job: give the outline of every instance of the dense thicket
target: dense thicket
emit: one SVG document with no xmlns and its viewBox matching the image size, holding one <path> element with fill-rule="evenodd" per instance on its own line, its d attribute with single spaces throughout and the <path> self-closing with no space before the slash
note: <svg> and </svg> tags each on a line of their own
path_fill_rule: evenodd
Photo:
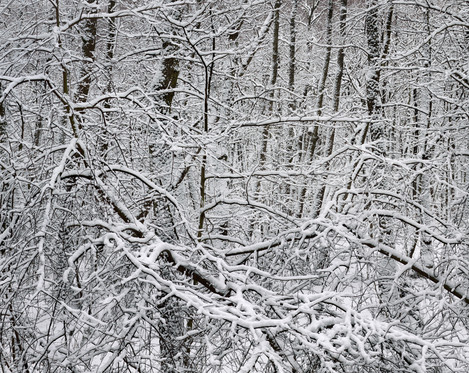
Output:
<svg viewBox="0 0 469 373">
<path fill-rule="evenodd" d="M 2 0 L 0 12 L 0 372 L 9 372 L 371 372 L 467 372 L 469 368 L 468 328 L 469 306 L 469 125 L 469 4 L 464 0 L 130 0 Z"/>
</svg>

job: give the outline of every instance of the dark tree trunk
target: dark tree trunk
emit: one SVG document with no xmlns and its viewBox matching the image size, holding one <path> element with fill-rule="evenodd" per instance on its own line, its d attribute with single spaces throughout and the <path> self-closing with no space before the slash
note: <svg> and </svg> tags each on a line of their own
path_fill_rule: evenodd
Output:
<svg viewBox="0 0 469 373">
<path fill-rule="evenodd" d="M 92 72 L 93 68 L 93 63 L 95 60 L 97 29 L 97 18 L 90 18 L 85 20 L 81 29 L 83 64 L 81 72 L 81 78 L 78 85 L 76 94 L 78 102 L 85 102 L 88 98 L 89 93 L 93 76 Z M 95 0 L 86 0 L 90 4 L 94 4 Z M 90 13 L 96 13 L 95 9 L 92 9 Z"/>
</svg>

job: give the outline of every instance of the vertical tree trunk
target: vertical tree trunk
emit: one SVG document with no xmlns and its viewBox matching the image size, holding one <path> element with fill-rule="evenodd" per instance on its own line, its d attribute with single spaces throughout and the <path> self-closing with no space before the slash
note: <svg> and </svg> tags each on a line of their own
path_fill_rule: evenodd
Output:
<svg viewBox="0 0 469 373">
<path fill-rule="evenodd" d="M 87 18 L 84 22 L 81 28 L 82 50 L 83 63 L 81 71 L 81 75 L 77 89 L 76 96 L 78 102 L 85 102 L 88 98 L 89 93 L 93 76 L 92 77 L 93 63 L 95 60 L 97 30 L 97 18 Z M 94 5 L 98 2 L 94 0 L 87 0 L 87 4 Z M 93 7 L 89 13 L 96 13 L 96 8 Z"/>
<path fill-rule="evenodd" d="M 106 83 L 106 90 L 109 95 L 114 91 L 112 72 L 113 74 L 113 61 L 116 45 L 116 38 L 117 32 L 116 19 L 112 17 L 108 19 L 107 29 L 106 52 L 106 65 L 105 70 L 107 82 Z M 106 135 L 107 131 L 105 127 L 107 127 L 107 123 L 110 119 L 111 113 L 105 113 L 106 119 L 103 123 L 103 132 L 101 138 L 100 151 L 103 155 L 103 159 L 106 159 L 106 153 L 108 149 L 108 143 Z M 115 0 L 109 0 L 107 10 L 108 13 L 113 13 L 115 9 L 116 5 Z M 111 109 L 111 99 L 107 99 L 103 105 L 105 109 Z"/>
<path fill-rule="evenodd" d="M 381 102 L 380 83 L 381 69 L 386 63 L 386 59 L 388 54 L 391 40 L 393 9 L 393 5 L 391 1 L 386 24 L 386 29 L 382 31 L 380 27 L 378 10 L 379 4 L 378 0 L 367 0 L 367 13 L 365 19 L 365 35 L 367 40 L 368 50 L 368 70 L 366 76 L 366 103 L 368 116 L 371 121 L 366 123 L 359 135 L 358 143 L 361 145 L 365 143 L 368 133 L 371 133 L 371 141 L 375 142 L 383 138 L 384 134 L 383 123 L 379 122 L 381 115 Z M 379 152 L 384 153 L 385 149 L 379 146 L 375 147 Z M 353 165 L 354 171 L 359 164 L 359 160 Z M 353 179 L 348 182 L 348 188 L 352 187 Z M 344 201 L 348 198 L 347 192 L 343 199 Z M 384 31 L 384 36 L 380 33 Z"/>
<path fill-rule="evenodd" d="M 334 83 L 333 93 L 332 112 L 333 114 L 338 112 L 339 108 L 342 81 L 344 69 L 345 49 L 341 46 L 338 50 L 337 59 L 337 71 Z M 341 0 L 340 14 L 339 18 L 340 20 L 339 29 L 340 39 L 339 43 L 342 45 L 345 41 L 345 33 L 347 13 L 347 0 Z M 335 127 L 331 127 L 330 134 L 328 137 L 325 152 L 325 156 L 327 157 L 331 155 L 333 151 L 335 139 Z M 318 216 L 325 202 L 324 199 L 325 197 L 326 185 L 322 185 L 318 193 L 318 207 L 315 215 Z M 328 166 L 326 170 L 330 170 Z"/>
<path fill-rule="evenodd" d="M 112 72 L 113 60 L 115 51 L 116 43 L 117 27 L 115 18 L 111 18 L 108 20 L 107 31 L 106 52 L 107 68 L 106 66 L 107 80 L 107 90 L 109 93 L 112 92 L 113 88 Z M 115 10 L 116 4 L 116 0 L 109 0 L 107 12 L 112 14 Z M 107 108 L 111 107 L 109 101 L 105 101 L 105 107 Z"/>
<path fill-rule="evenodd" d="M 295 84 L 296 62 L 296 40 L 297 36 L 296 21 L 298 4 L 298 0 L 293 0 L 293 7 L 291 12 L 290 23 L 290 32 L 289 55 L 289 65 L 288 84 L 289 90 L 293 92 L 295 89 Z M 292 104 L 292 109 L 294 110 L 296 105 Z"/>
<path fill-rule="evenodd" d="M 205 212 L 204 210 L 206 202 L 206 182 L 207 154 L 204 148 L 202 157 L 200 179 L 200 210 L 197 236 L 200 241 L 203 231 L 205 219 Z M 211 70 L 205 63 L 205 87 L 204 91 L 203 114 L 203 132 L 208 135 L 209 129 L 209 103 L 211 74 Z M 212 61 L 212 67 L 214 62 Z M 203 60 L 203 57 L 200 58 Z"/>
<path fill-rule="evenodd" d="M 296 60 L 296 40 L 297 36 L 296 19 L 298 11 L 298 0 L 293 0 L 293 1 L 290 19 L 290 29 L 289 52 L 288 84 L 288 88 L 290 92 L 295 93 Z M 287 138 L 287 142 L 286 146 L 287 150 L 287 163 L 292 166 L 295 164 L 295 160 L 299 161 L 298 156 L 299 151 L 295 153 L 296 149 L 295 147 L 296 133 L 293 125 L 291 125 L 286 134 Z M 295 199 L 294 195 L 296 188 L 292 188 L 290 184 L 286 181 L 285 186 L 285 196 L 291 200 Z M 296 106 L 295 97 L 293 94 L 289 106 L 290 112 L 293 113 L 296 111 Z M 294 211 L 290 211 L 289 214 L 294 215 Z M 295 207 L 294 202 L 291 207 Z"/>
<path fill-rule="evenodd" d="M 330 64 L 332 49 L 332 28 L 333 6 L 333 0 L 329 0 L 328 3 L 327 22 L 326 31 L 326 44 L 327 44 L 322 73 L 318 88 L 317 113 L 318 117 L 322 115 L 326 85 Z M 314 159 L 319 138 L 319 126 L 316 122 L 309 136 L 309 146 L 308 146 L 306 159 L 308 163 Z M 300 203 L 298 216 L 301 217 L 304 213 L 304 208 L 307 189 L 307 185 L 301 188 L 300 197 Z M 313 214 L 316 214 L 318 210 L 318 205 L 322 202 L 317 199 Z"/>
<path fill-rule="evenodd" d="M 270 78 L 270 89 L 272 90 L 270 95 L 269 112 L 273 114 L 274 107 L 275 91 L 275 87 L 278 78 L 279 60 L 279 41 L 280 19 L 280 8 L 282 4 L 282 0 L 276 0 L 274 5 L 272 47 L 272 70 Z M 259 157 L 259 169 L 264 169 L 267 159 L 268 148 L 270 133 L 270 128 L 268 124 L 263 128 L 262 137 L 262 142 Z M 256 185 L 256 195 L 258 198 L 261 191 L 261 180 L 259 180 Z"/>
<path fill-rule="evenodd" d="M 69 105 L 65 104 L 65 109 L 75 138 L 78 138 L 79 134 L 79 127 L 76 122 L 73 114 Z M 66 96 L 70 96 L 69 83 L 69 76 L 67 68 L 64 63 L 62 65 L 62 91 Z M 54 5 L 55 15 L 56 28 L 60 28 L 61 23 L 60 8 L 60 4 L 61 6 L 60 0 L 56 0 Z M 62 43 L 61 35 L 57 35 L 57 44 L 60 50 L 63 48 Z"/>
<path fill-rule="evenodd" d="M 179 300 L 173 296 L 163 301 L 159 308 L 162 320 L 158 320 L 161 364 L 161 372 L 176 373 L 183 371 L 191 371 L 188 356 L 190 352 L 190 342 L 183 337 L 187 330 L 185 312 Z M 162 41 L 162 52 L 163 56 L 160 81 L 155 86 L 158 100 L 157 105 L 159 111 L 165 115 L 170 115 L 173 111 L 174 90 L 177 86 L 180 70 L 180 63 L 179 59 L 180 47 L 173 39 L 167 38 Z M 145 203 L 143 214 L 147 214 L 151 210 L 155 211 L 155 218 L 167 222 L 161 225 L 167 225 L 167 230 L 174 239 L 178 236 L 172 220 L 171 207 L 167 205 L 168 201 L 160 201 L 153 199 Z M 156 163 L 160 170 L 169 163 L 168 158 L 161 156 L 166 153 L 157 148 L 157 144 L 149 144 L 150 169 L 154 169 Z M 163 278 L 173 281 L 176 276 L 171 269 L 162 269 L 161 273 Z M 173 9 L 175 19 L 180 20 L 183 11 L 182 7 L 178 6 Z M 171 25 L 168 34 L 177 35 L 176 26 Z M 199 226 L 203 224 L 204 219 L 199 216 Z M 201 177 L 205 178 L 205 171 L 201 171 Z M 197 231 L 198 237 L 203 231 Z M 161 208 L 160 204 L 167 204 Z M 158 132 L 153 135 L 157 138 Z M 171 0 L 172 4 L 177 0 Z M 202 159 L 202 163 L 207 161 Z M 188 323 L 192 322 L 190 318 Z"/>
<path fill-rule="evenodd" d="M 333 0 L 329 0 L 328 5 L 327 19 L 326 34 L 326 44 L 327 44 L 322 73 L 321 78 L 318 89 L 317 114 L 319 116 L 321 116 L 323 111 L 326 83 L 328 75 L 331 57 L 332 47 L 332 28 L 333 6 Z M 309 150 L 310 154 L 308 159 L 313 160 L 316 151 L 317 143 L 319 139 L 319 126 L 320 125 L 316 124 L 313 129 L 311 136 L 311 142 Z"/>
<path fill-rule="evenodd" d="M 161 77 L 160 81 L 154 87 L 157 93 L 157 105 L 158 109 L 162 114 L 167 115 L 171 114 L 174 95 L 174 89 L 176 88 L 180 71 L 180 63 L 178 55 L 179 47 L 171 38 L 162 39 L 162 54 L 164 57 L 162 62 Z M 169 163 L 168 157 L 162 157 L 163 151 L 157 146 L 166 147 L 166 145 L 157 144 L 156 139 L 161 136 L 158 130 L 152 135 L 156 141 L 151 141 L 148 146 L 149 158 L 149 171 L 153 172 L 157 166 L 161 167 Z M 158 205 L 162 203 L 167 204 L 167 202 L 159 202 L 154 199 L 145 202 L 139 218 L 145 218 L 152 209 L 156 213 L 158 209 Z M 160 213 L 165 215 L 164 220 L 171 223 L 173 218 L 171 214 L 170 207 L 167 205 L 159 209 Z M 175 19 L 180 19 L 183 11 L 178 5 L 173 10 Z M 177 34 L 177 27 L 171 24 L 168 34 L 173 35 Z M 172 237 L 178 237 L 175 228 L 167 228 L 173 232 Z M 172 4 L 177 0 L 171 0 Z M 174 227 L 174 224 L 170 223 L 171 226 Z"/>
<path fill-rule="evenodd" d="M 296 19 L 298 11 L 298 0 L 293 0 L 293 7 L 291 12 L 290 23 L 290 30 L 289 53 L 289 59 L 288 82 L 288 86 L 290 93 L 295 91 L 296 60 L 296 42 L 297 34 L 296 23 Z M 289 155 L 293 150 L 293 142 L 295 135 L 294 128 L 290 126 L 289 137 L 292 142 L 287 143 Z M 296 110 L 296 103 L 293 101 L 296 99 L 292 96 L 292 101 L 289 105 L 290 111 L 293 112 Z M 296 156 L 293 154 L 288 157 L 290 157 L 290 161 L 291 163 Z"/>
<path fill-rule="evenodd" d="M 6 127 L 7 125 L 5 107 L 4 101 L 0 102 L 0 142 L 5 140 L 7 136 L 7 131 Z M 0 84 L 0 97 L 1 97 L 3 93 L 3 89 L 1 83 Z"/>
<path fill-rule="evenodd" d="M 337 72 L 336 77 L 334 82 L 333 95 L 332 109 L 333 113 L 337 113 L 339 109 L 340 97 L 344 70 L 345 54 L 345 50 L 342 46 L 338 49 L 337 60 Z M 345 43 L 346 31 L 347 5 L 347 0 L 341 0 L 340 14 L 339 18 L 340 22 L 339 26 L 340 44 Z M 326 156 L 332 154 L 335 140 L 335 128 L 333 127 L 330 135 L 328 141 L 326 148 Z"/>
<path fill-rule="evenodd" d="M 380 86 L 381 68 L 385 63 L 386 58 L 389 51 L 393 12 L 393 7 L 392 2 L 383 36 L 381 34 L 378 13 L 378 7 L 379 5 L 377 0 L 367 0 L 368 9 L 365 19 L 365 30 L 368 48 L 368 68 L 366 84 L 366 100 L 368 115 L 373 121 L 371 124 L 367 123 L 362 132 L 360 140 L 361 145 L 365 142 L 368 131 L 371 136 L 371 141 L 378 141 L 383 137 L 384 131 L 383 124 L 377 121 L 381 110 L 381 99 Z M 384 46 L 382 42 L 384 38 Z"/>
<path fill-rule="evenodd" d="M 171 91 L 176 87 L 178 79 L 179 73 L 179 60 L 174 55 L 178 49 L 171 41 L 163 41 L 163 48 L 165 55 L 169 55 L 171 57 L 168 57 L 163 60 L 162 79 L 160 83 L 157 88 L 158 91 L 163 90 L 167 90 L 167 92 L 163 93 L 161 97 L 163 102 L 165 106 L 162 111 L 167 113 L 171 113 L 172 104 L 174 96 L 174 91 Z"/>
<path fill-rule="evenodd" d="M 272 69 L 270 81 L 270 87 L 272 90 L 270 96 L 271 100 L 269 104 L 269 112 L 272 113 L 274 109 L 275 87 L 278 78 L 279 58 L 279 34 L 280 24 L 279 15 L 281 4 L 281 0 L 276 0 L 274 7 L 273 31 L 272 54 Z M 260 155 L 260 160 L 259 165 L 261 169 L 264 166 L 267 158 L 268 145 L 269 139 L 269 133 L 270 129 L 269 126 L 265 126 L 263 130 L 262 139 L 262 145 Z"/>
<path fill-rule="evenodd" d="M 412 156 L 416 158 L 421 157 L 424 161 L 428 156 L 427 152 L 428 130 L 430 128 L 432 112 L 432 98 L 430 93 L 426 90 L 420 90 L 415 87 L 412 91 L 412 107 L 414 105 L 413 118 L 415 129 L 413 133 L 413 139 L 414 143 L 411 149 Z M 416 163 L 415 168 L 415 176 L 412 182 L 412 199 L 428 209 L 429 193 L 426 191 L 431 190 L 428 184 L 428 178 L 419 170 L 423 168 L 423 163 Z M 424 232 L 420 232 L 413 237 L 413 241 L 408 254 L 413 259 L 419 245 L 420 247 L 420 256 L 429 259 L 433 257 L 427 236 Z M 430 39 L 424 51 L 423 62 L 424 71 L 416 77 L 423 85 L 429 84 L 432 79 L 431 74 L 432 48 Z M 425 13 L 425 31 L 428 36 L 431 32 L 431 28 L 429 20 L 429 10 L 427 9 Z M 421 213 L 417 220 L 421 224 L 425 224 L 427 219 L 425 213 Z M 430 200 L 437 200 L 437 196 L 431 196 Z M 430 262 L 423 265 L 429 266 Z"/>
<path fill-rule="evenodd" d="M 370 8 L 368 10 L 365 19 L 365 27 L 368 49 L 368 68 L 366 84 L 366 101 L 368 113 L 370 117 L 376 117 L 379 107 L 379 102 L 380 92 L 379 88 L 380 78 L 379 61 L 381 45 L 380 44 L 381 37 L 379 28 L 378 11 L 378 0 L 372 0 L 368 2 Z M 381 137 L 381 131 L 377 126 L 373 125 L 371 131 L 371 138 L 373 142 Z"/>
<path fill-rule="evenodd" d="M 204 90 L 203 113 L 203 132 L 208 135 L 209 129 L 209 106 L 212 80 L 215 61 L 215 56 L 216 42 L 213 36 L 211 45 L 213 53 L 211 62 L 207 63 L 203 56 L 199 54 L 197 49 L 197 53 L 204 67 L 205 83 Z M 206 202 L 206 183 L 207 153 L 205 148 L 203 151 L 200 179 L 200 206 L 201 212 L 199 216 L 199 223 L 197 236 L 200 241 L 203 232 L 205 217 L 205 213 L 204 209 Z M 212 22 L 212 30 L 215 35 L 214 27 Z"/>
<path fill-rule="evenodd" d="M 180 70 L 179 69 L 179 58 L 176 56 L 179 50 L 179 46 L 170 38 L 167 37 L 162 40 L 162 54 L 164 57 L 162 63 L 161 76 L 160 80 L 155 87 L 159 101 L 157 103 L 159 111 L 163 114 L 167 115 L 171 114 L 174 95 L 174 89 L 176 88 Z M 162 153 L 155 143 L 156 141 L 151 143 L 148 147 L 149 155 L 149 167 L 150 171 L 154 171 L 154 167 L 155 163 L 164 164 L 169 161 L 166 159 L 162 159 L 157 155 Z M 176 6 L 174 9 L 175 14 L 174 15 L 175 19 L 180 19 L 183 10 Z M 172 25 L 168 33 L 171 35 L 177 35 L 176 26 Z M 159 137 L 160 133 L 155 133 L 154 136 Z M 177 0 L 171 0 L 172 4 Z"/>
</svg>

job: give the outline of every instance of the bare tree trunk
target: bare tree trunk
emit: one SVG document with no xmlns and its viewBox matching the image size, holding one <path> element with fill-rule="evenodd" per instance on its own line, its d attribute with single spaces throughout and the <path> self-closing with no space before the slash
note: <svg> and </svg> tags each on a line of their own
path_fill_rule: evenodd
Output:
<svg viewBox="0 0 469 373">
<path fill-rule="evenodd" d="M 361 145 L 365 142 L 368 131 L 371 136 L 371 141 L 377 141 L 383 138 L 384 131 L 383 124 L 376 121 L 379 117 L 381 109 L 381 95 L 380 91 L 381 69 L 386 63 L 386 59 L 388 54 L 390 45 L 393 11 L 393 4 L 391 3 L 384 32 L 381 35 L 378 13 L 378 7 L 379 5 L 377 0 L 367 0 L 368 8 L 365 20 L 365 31 L 367 39 L 368 49 L 368 71 L 366 85 L 366 100 L 368 115 L 373 120 L 372 124 L 368 123 L 362 132 L 360 140 Z"/>
<path fill-rule="evenodd" d="M 93 76 L 92 77 L 93 63 L 95 60 L 97 31 L 97 18 L 87 18 L 81 28 L 82 49 L 83 63 L 80 80 L 78 85 L 76 94 L 78 102 L 85 102 L 88 98 L 89 93 Z M 95 4 L 95 0 L 87 0 L 88 4 Z M 95 8 L 92 8 L 91 13 L 95 13 L 96 12 Z"/>
<path fill-rule="evenodd" d="M 163 44 L 164 53 L 171 56 L 163 59 L 163 65 L 162 74 L 163 78 L 157 88 L 158 91 L 163 90 L 167 90 L 169 91 L 162 94 L 162 100 L 166 106 L 163 110 L 163 112 L 171 113 L 172 104 L 174 96 L 174 91 L 171 91 L 176 87 L 178 79 L 179 73 L 179 60 L 174 55 L 178 48 L 170 41 L 164 41 Z"/>
<path fill-rule="evenodd" d="M 7 132 L 6 128 L 7 124 L 6 119 L 6 115 L 4 101 L 0 102 L 0 141 L 4 141 L 5 140 L 7 136 Z M 0 84 L 0 97 L 1 97 L 3 93 L 3 89 L 1 83 Z"/>
<path fill-rule="evenodd" d="M 333 95 L 332 109 L 333 113 L 337 113 L 339 109 L 340 98 L 342 83 L 343 76 L 344 70 L 345 50 L 342 46 L 338 49 L 337 60 L 337 72 L 336 77 L 334 82 Z M 347 0 L 341 0 L 339 32 L 340 38 L 339 42 L 341 45 L 345 42 L 346 32 L 347 6 Z M 328 141 L 326 148 L 326 156 L 332 154 L 335 140 L 335 128 L 333 127 L 330 135 Z"/>
<path fill-rule="evenodd" d="M 279 58 L 279 30 L 280 26 L 279 15 L 281 4 L 281 0 L 276 0 L 274 7 L 273 33 L 272 52 L 272 70 L 270 82 L 270 87 L 272 90 L 270 97 L 271 99 L 269 106 L 269 112 L 272 113 L 274 109 L 275 87 L 278 78 Z M 263 132 L 263 139 L 262 146 L 260 154 L 260 169 L 265 165 L 268 147 L 269 137 L 269 126 L 265 126 Z"/>
<path fill-rule="evenodd" d="M 174 96 L 174 89 L 176 88 L 180 71 L 180 63 L 178 55 L 180 47 L 170 37 L 162 40 L 162 46 L 164 58 L 162 62 L 161 77 L 160 81 L 154 86 L 158 100 L 157 104 L 158 109 L 162 114 L 171 115 Z M 151 141 L 148 146 L 149 158 L 149 170 L 153 172 L 157 164 L 160 167 L 169 163 L 168 157 L 162 155 L 166 152 L 162 150 L 168 146 L 163 144 L 158 144 L 156 140 L 160 135 L 159 129 L 153 134 L 155 141 Z M 142 210 L 139 216 L 140 219 L 145 218 L 150 211 L 154 211 L 156 216 L 162 214 L 165 222 L 169 222 L 168 226 L 175 226 L 172 223 L 173 218 L 167 201 L 158 201 L 154 198 L 144 203 Z M 180 19 L 183 11 L 179 6 L 173 9 L 174 13 L 173 15 L 176 20 Z M 177 237 L 177 231 L 173 228 L 168 228 L 168 231 L 173 239 Z M 177 27 L 172 25 L 168 34 L 173 35 L 177 35 Z M 173 4 L 175 0 L 170 0 Z M 159 216 L 159 219 L 163 218 Z"/>
<path fill-rule="evenodd" d="M 327 44 L 323 67 L 322 74 L 318 89 L 317 114 L 319 116 L 321 116 L 323 111 L 326 83 L 329 71 L 332 49 L 332 28 L 333 6 L 333 0 L 329 0 L 328 7 L 327 17 L 326 36 L 326 44 Z M 313 129 L 311 136 L 311 144 L 309 149 L 310 153 L 309 158 L 311 160 L 313 159 L 316 151 L 317 143 L 319 139 L 319 126 L 316 124 Z"/>
<path fill-rule="evenodd" d="M 414 106 L 413 117 L 415 128 L 413 135 L 413 139 L 414 143 L 410 150 L 413 157 L 417 158 L 421 157 L 424 161 L 428 156 L 428 133 L 427 131 L 430 127 L 432 112 L 432 98 L 430 93 L 425 90 L 420 90 L 413 88 L 411 96 L 412 102 L 412 106 Z M 412 182 L 412 199 L 421 205 L 428 208 L 428 195 L 427 190 L 431 190 L 428 185 L 428 178 L 419 170 L 423 168 L 423 163 L 418 162 L 415 166 L 415 176 Z M 433 266 L 432 260 L 428 260 L 433 257 L 427 236 L 424 232 L 420 232 L 413 237 L 413 241 L 409 251 L 409 257 L 414 258 L 418 247 L 420 244 L 420 257 L 426 258 L 425 266 Z M 425 85 L 430 83 L 432 79 L 431 74 L 432 48 L 430 39 L 427 47 L 424 51 L 424 60 L 423 64 L 425 69 L 422 75 L 417 77 Z M 429 18 L 429 10 L 427 9 L 424 16 L 426 24 L 425 30 L 428 36 L 431 32 Z M 422 212 L 417 220 L 421 224 L 425 224 L 427 219 L 425 214 Z M 431 199 L 436 200 L 436 196 L 431 196 Z"/>
<path fill-rule="evenodd" d="M 116 20 L 115 18 L 110 18 L 108 21 L 107 33 L 106 50 L 106 59 L 107 64 L 106 68 L 107 78 L 107 90 L 110 94 L 113 90 L 113 82 L 112 78 L 113 64 L 114 53 L 115 53 L 117 29 Z M 107 12 L 112 14 L 115 10 L 116 6 L 116 0 L 109 0 Z M 105 108 L 111 107 L 109 101 L 105 101 Z"/>
<path fill-rule="evenodd" d="M 337 71 L 334 83 L 332 109 L 332 113 L 337 113 L 339 109 L 340 98 L 343 74 L 344 70 L 345 48 L 341 47 L 338 49 L 337 60 Z M 341 0 L 339 33 L 340 35 L 340 44 L 342 45 L 345 40 L 345 33 L 347 13 L 347 0 Z M 328 137 L 325 152 L 325 156 L 327 157 L 331 155 L 333 151 L 335 139 L 335 127 L 332 127 L 330 134 Z M 316 217 L 320 214 L 322 207 L 325 203 L 324 199 L 325 197 L 326 185 L 322 185 L 318 194 L 317 201 L 318 199 L 318 207 L 316 213 Z"/>
<path fill-rule="evenodd" d="M 290 19 L 290 29 L 289 52 L 288 88 L 290 92 L 295 93 L 296 60 L 296 40 L 297 36 L 296 19 L 298 11 L 298 0 L 293 0 L 292 9 Z M 295 164 L 295 160 L 298 158 L 299 152 L 293 153 L 296 151 L 295 142 L 296 136 L 294 127 L 292 124 L 286 134 L 288 140 L 286 145 L 287 149 L 287 162 L 291 165 Z M 292 188 L 289 183 L 285 183 L 285 196 L 291 200 L 294 200 L 296 188 Z M 295 113 L 296 107 L 295 97 L 293 94 L 289 107 L 291 113 Z M 289 214 L 294 215 L 294 211 L 290 211 Z M 295 208 L 295 203 L 291 203 L 292 207 Z"/>
<path fill-rule="evenodd" d="M 330 64 L 332 49 L 332 28 L 333 6 L 333 0 L 329 0 L 328 5 L 326 35 L 326 44 L 327 44 L 321 79 L 318 88 L 317 115 L 321 117 L 323 108 L 326 85 Z M 306 160 L 309 164 L 314 158 L 319 138 L 319 126 L 316 122 L 309 136 L 309 145 L 307 151 Z M 300 218 L 304 213 L 304 208 L 307 190 L 307 186 L 306 185 L 302 187 L 300 194 L 300 203 L 298 215 Z M 321 200 L 317 200 L 314 210 L 314 214 L 316 214 L 318 210 L 317 204 L 321 204 Z"/>
<path fill-rule="evenodd" d="M 106 65 L 105 69 L 107 82 L 106 85 L 106 90 L 109 95 L 114 91 L 113 78 L 113 61 L 116 44 L 116 38 L 117 32 L 116 19 L 112 17 L 108 19 L 107 29 L 106 52 Z M 103 123 L 102 133 L 100 139 L 100 152 L 102 153 L 103 159 L 106 159 L 106 153 L 108 149 L 107 132 L 107 123 L 111 118 L 111 113 L 104 113 L 106 119 Z M 108 13 L 113 13 L 115 10 L 116 4 L 115 0 L 109 0 L 107 10 Z M 107 99 L 103 105 L 105 109 L 111 109 L 111 99 Z"/>
<path fill-rule="evenodd" d="M 289 77 L 288 84 L 289 90 L 293 92 L 295 89 L 295 84 L 296 62 L 296 40 L 297 36 L 296 21 L 298 6 L 298 0 L 293 0 L 293 6 L 290 19 L 290 32 L 289 55 Z M 296 105 L 292 104 L 292 110 L 294 110 Z"/>
<path fill-rule="evenodd" d="M 372 121 L 366 123 L 359 135 L 358 143 L 361 145 L 365 143 L 369 131 L 371 134 L 371 141 L 375 142 L 383 138 L 384 134 L 383 124 L 378 121 L 381 116 L 381 104 L 380 81 L 382 67 L 386 64 L 386 60 L 389 50 L 391 39 L 393 11 L 393 5 L 390 1 L 390 7 L 384 32 L 380 28 L 378 10 L 379 5 L 378 0 L 367 0 L 367 13 L 365 19 L 365 33 L 367 38 L 368 50 L 368 71 L 366 85 L 366 101 L 368 116 Z M 376 147 L 382 154 L 386 150 L 381 147 Z M 353 179 L 348 182 L 348 188 L 352 187 Z M 346 192 L 343 199 L 345 200 L 349 197 Z M 357 163 L 353 167 L 354 170 L 358 165 Z"/>
<path fill-rule="evenodd" d="M 200 178 L 200 206 L 201 212 L 199 216 L 198 232 L 197 236 L 199 240 L 202 236 L 205 219 L 205 213 L 204 209 L 206 202 L 206 181 L 207 155 L 205 149 L 202 158 Z M 203 132 L 207 134 L 209 131 L 209 101 L 210 95 L 211 79 L 213 71 L 213 66 L 214 62 L 213 59 L 209 67 L 205 62 L 203 58 L 204 57 L 200 56 L 202 61 L 204 62 L 205 78 L 204 96 L 203 109 Z"/>
<path fill-rule="evenodd" d="M 279 38 L 280 20 L 279 18 L 280 8 L 282 4 L 282 0 L 276 0 L 274 7 L 273 28 L 272 55 L 272 70 L 270 78 L 270 89 L 272 90 L 270 95 L 269 112 L 272 113 L 274 109 L 275 87 L 278 78 L 279 60 Z M 259 158 L 259 169 L 264 169 L 267 158 L 268 148 L 270 133 L 270 128 L 268 124 L 263 128 L 262 137 L 262 143 Z M 256 196 L 259 196 L 261 189 L 261 180 L 259 180 L 256 185 Z"/>
</svg>

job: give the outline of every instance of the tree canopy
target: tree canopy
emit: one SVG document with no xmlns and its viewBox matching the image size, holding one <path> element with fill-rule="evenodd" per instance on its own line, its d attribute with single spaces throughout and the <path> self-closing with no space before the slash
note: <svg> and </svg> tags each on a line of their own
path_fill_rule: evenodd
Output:
<svg viewBox="0 0 469 373">
<path fill-rule="evenodd" d="M 0 15 L 0 373 L 27 372 L 204 372 L 368 373 L 401 372 L 430 373 L 469 372 L 469 2 L 461 0 L 1 0 Z"/>
</svg>

